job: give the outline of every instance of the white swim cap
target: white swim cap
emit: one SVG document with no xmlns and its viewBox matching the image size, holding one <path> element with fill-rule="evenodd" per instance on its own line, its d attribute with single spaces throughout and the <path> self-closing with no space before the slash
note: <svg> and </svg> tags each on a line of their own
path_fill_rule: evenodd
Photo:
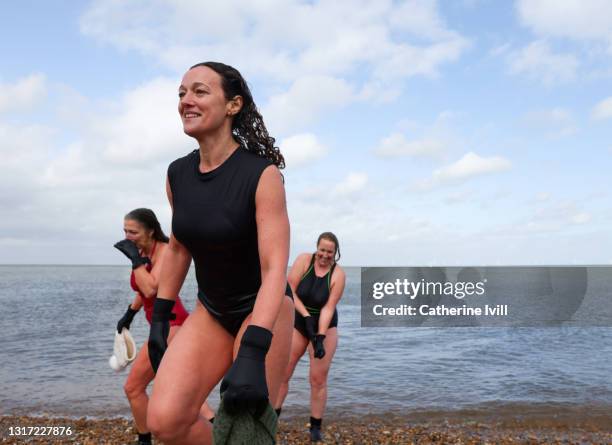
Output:
<svg viewBox="0 0 612 445">
<path fill-rule="evenodd" d="M 126 368 L 136 357 L 137 351 L 135 343 L 128 329 L 123 328 L 121 334 L 120 334 L 115 331 L 114 350 L 114 354 L 109 359 L 109 366 L 114 370 L 118 372 Z"/>
</svg>

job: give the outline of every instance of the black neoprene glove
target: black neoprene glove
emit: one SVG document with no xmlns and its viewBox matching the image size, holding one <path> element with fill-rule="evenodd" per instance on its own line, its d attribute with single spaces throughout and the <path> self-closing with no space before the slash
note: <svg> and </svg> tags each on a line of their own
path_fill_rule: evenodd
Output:
<svg viewBox="0 0 612 445">
<path fill-rule="evenodd" d="M 304 317 L 305 329 L 309 340 L 311 340 L 315 337 L 318 327 L 317 329 L 317 324 L 315 320 L 312 316 L 309 315 Z"/>
<path fill-rule="evenodd" d="M 131 305 L 129 305 L 127 310 L 120 320 L 119 321 L 117 325 L 117 332 L 121 334 L 122 328 L 129 329 L 132 321 L 135 316 L 138 312 L 138 310 L 131 309 Z"/>
<path fill-rule="evenodd" d="M 316 334 L 313 340 L 314 357 L 318 359 L 322 359 L 325 355 L 325 351 L 323 342 L 326 336 L 322 334 Z"/>
<path fill-rule="evenodd" d="M 154 371 L 156 374 L 163 356 L 167 348 L 167 340 L 170 328 L 169 320 L 173 320 L 177 317 L 172 311 L 175 302 L 171 300 L 156 298 L 154 304 L 148 343 L 148 351 L 151 364 Z"/>
<path fill-rule="evenodd" d="M 138 248 L 134 242 L 128 239 L 124 239 L 114 244 L 114 247 L 123 253 L 132 263 L 132 269 L 135 269 L 139 267 L 144 264 L 150 264 L 151 262 L 148 257 L 141 257 Z"/>
<path fill-rule="evenodd" d="M 267 407 L 269 394 L 266 381 L 265 366 L 265 357 L 270 347 L 272 339 L 272 333 L 267 329 L 253 325 L 249 325 L 243 335 L 236 359 L 221 383 L 220 391 L 222 395 L 225 408 L 230 416 L 248 411 L 258 419 Z"/>
</svg>

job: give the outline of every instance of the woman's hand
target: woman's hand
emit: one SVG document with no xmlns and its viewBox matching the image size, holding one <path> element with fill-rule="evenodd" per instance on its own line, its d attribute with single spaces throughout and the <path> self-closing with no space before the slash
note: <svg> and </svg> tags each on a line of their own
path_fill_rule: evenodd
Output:
<svg viewBox="0 0 612 445">
<path fill-rule="evenodd" d="M 325 355 L 324 343 L 323 342 L 326 336 L 322 334 L 319 334 L 315 335 L 312 341 L 314 352 L 314 357 L 317 359 L 322 359 Z"/>
<path fill-rule="evenodd" d="M 134 242 L 128 239 L 124 239 L 114 244 L 114 247 L 123 253 L 132 263 L 132 269 L 135 269 L 145 264 L 150 264 L 151 262 L 148 257 L 141 257 L 138 248 Z"/>
<path fill-rule="evenodd" d="M 132 309 L 131 305 L 129 305 L 127 310 L 120 320 L 119 321 L 117 325 L 117 332 L 120 334 L 123 328 L 130 330 L 129 329 L 132 321 L 135 316 L 138 312 L 138 310 L 136 310 Z"/>
<path fill-rule="evenodd" d="M 272 339 L 272 333 L 268 330 L 259 326 L 249 325 L 243 335 L 236 359 L 221 383 L 220 391 L 222 395 L 225 409 L 231 415 L 248 412 L 258 418 L 262 415 L 267 406 L 269 394 L 266 381 L 265 366 L 265 357 L 270 347 Z"/>
<path fill-rule="evenodd" d="M 154 371 L 156 374 L 168 344 L 167 341 L 170 329 L 170 320 L 174 320 L 176 316 L 172 311 L 175 301 L 160 298 L 156 298 L 154 305 L 148 343 L 148 349 L 150 361 Z"/>
</svg>

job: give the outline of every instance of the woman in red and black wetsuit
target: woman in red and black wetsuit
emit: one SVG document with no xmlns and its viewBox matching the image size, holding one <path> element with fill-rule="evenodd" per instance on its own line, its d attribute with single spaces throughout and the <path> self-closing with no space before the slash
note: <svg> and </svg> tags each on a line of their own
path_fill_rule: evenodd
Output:
<svg viewBox="0 0 612 445">
<path fill-rule="evenodd" d="M 138 208 L 125 215 L 124 224 L 125 239 L 115 244 L 115 247 L 123 253 L 132 261 L 131 286 L 136 293 L 134 299 L 117 325 L 117 330 L 119 334 L 123 328 L 129 329 L 131 322 L 142 306 L 147 320 L 151 324 L 154 302 L 157 292 L 159 273 L 162 267 L 165 250 L 169 239 L 163 232 L 154 212 L 145 208 Z M 155 376 L 149 360 L 148 347 L 146 342 L 138 353 L 136 358 L 132 364 L 124 389 L 131 407 L 139 437 L 138 444 L 145 445 L 151 443 L 151 435 L 146 423 L 146 418 L 148 399 L 146 388 Z M 187 312 L 178 296 L 173 309 L 174 319 L 170 321 L 169 340 L 173 337 L 188 316 Z M 205 402 L 201 410 L 202 415 L 210 419 L 214 414 Z"/>
</svg>

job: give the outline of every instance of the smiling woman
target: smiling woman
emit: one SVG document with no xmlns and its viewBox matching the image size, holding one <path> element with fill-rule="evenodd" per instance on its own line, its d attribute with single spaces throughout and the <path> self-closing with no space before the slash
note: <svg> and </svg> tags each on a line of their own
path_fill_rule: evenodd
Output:
<svg viewBox="0 0 612 445">
<path fill-rule="evenodd" d="M 276 403 L 278 415 L 287 395 L 289 382 L 297 364 L 308 348 L 309 352 L 311 396 L 310 439 L 314 442 L 323 441 L 323 436 L 321 431 L 322 417 L 327 403 L 327 377 L 338 342 L 338 315 L 336 307 L 342 296 L 346 281 L 345 271 L 336 263 L 340 258 L 339 241 L 332 232 L 325 232 L 318 236 L 317 249 L 314 254 L 306 253 L 299 255 L 289 272 L 289 283 L 295 292 L 295 319 L 290 358 Z"/>
<path fill-rule="evenodd" d="M 247 413 L 256 418 L 272 420 L 265 423 L 268 433 L 274 437 L 276 418 L 267 401 L 276 399 L 284 370 L 288 361 L 293 320 L 293 305 L 285 274 L 288 259 L 289 229 L 284 188 L 279 169 L 284 167 L 284 159 L 268 133 L 245 81 L 237 70 L 222 63 L 206 62 L 192 66 L 185 74 L 179 87 L 178 109 L 185 133 L 198 141 L 199 149 L 171 163 L 167 178 L 167 194 L 173 210 L 172 233 L 167 251 L 166 264 L 159 278 L 159 296 L 155 304 L 149 340 L 150 359 L 157 375 L 146 422 L 158 438 L 168 444 L 212 443 L 211 424 L 198 415 L 200 407 L 210 392 L 221 379 L 222 406 L 214 427 L 223 424 L 223 414 Z M 195 309 L 171 344 L 167 344 L 168 328 L 175 297 L 182 285 L 193 257 L 198 287 L 198 301 Z"/>
</svg>

